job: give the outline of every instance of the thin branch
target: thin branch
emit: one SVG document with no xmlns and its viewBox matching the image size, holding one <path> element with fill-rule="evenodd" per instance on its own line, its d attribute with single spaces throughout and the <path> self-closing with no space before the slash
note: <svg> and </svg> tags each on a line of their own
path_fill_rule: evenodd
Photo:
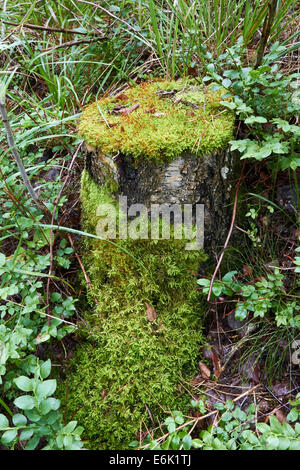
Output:
<svg viewBox="0 0 300 470">
<path fill-rule="evenodd" d="M 41 49 L 42 52 L 46 52 L 62 48 L 67 47 L 73 47 L 71 46 L 87 43 L 91 43 L 107 39 L 107 36 L 104 36 L 100 37 L 88 39 L 75 41 L 69 41 L 52 47 L 44 49 Z"/>
<path fill-rule="evenodd" d="M 32 186 L 25 169 L 23 164 L 19 153 L 15 145 L 11 127 L 9 121 L 6 109 L 5 102 L 5 98 L 0 101 L 0 111 L 7 137 L 8 144 L 14 158 L 16 162 L 22 178 L 27 190 L 31 197 L 44 214 L 49 218 L 50 213 L 46 206 L 40 201 Z"/>
<path fill-rule="evenodd" d="M 20 23 L 9 21 L 3 20 L 2 22 L 5 24 L 15 26 L 20 26 L 30 28 L 28 29 L 41 30 L 51 32 L 57 32 L 61 33 L 72 34 L 87 35 L 88 33 L 83 32 L 70 29 L 57 28 L 38 25 L 34 25 L 29 23 Z"/>
<path fill-rule="evenodd" d="M 232 219 L 229 231 L 221 254 L 216 267 L 214 271 L 213 275 L 211 279 L 210 284 L 207 300 L 209 301 L 210 299 L 214 281 L 217 273 L 220 267 L 222 260 L 230 239 L 233 231 L 236 213 L 239 188 L 243 175 L 245 164 L 245 162 L 244 162 L 240 177 L 236 186 L 235 196 L 233 210 Z"/>
</svg>

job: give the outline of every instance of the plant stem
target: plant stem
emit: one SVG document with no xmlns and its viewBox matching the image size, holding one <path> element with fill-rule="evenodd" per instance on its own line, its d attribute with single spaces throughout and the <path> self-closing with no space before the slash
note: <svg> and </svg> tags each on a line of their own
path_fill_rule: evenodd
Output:
<svg viewBox="0 0 300 470">
<path fill-rule="evenodd" d="M 272 25 L 276 14 L 277 0 L 268 0 L 268 7 L 269 11 L 265 18 L 263 28 L 262 36 L 259 45 L 255 67 L 257 69 L 260 65 L 261 66 L 265 50 L 270 34 Z"/>
<path fill-rule="evenodd" d="M 14 158 L 18 166 L 20 173 L 25 185 L 28 192 L 36 204 L 42 211 L 46 215 L 48 215 L 48 210 L 39 200 L 34 190 L 28 177 L 20 156 L 15 144 L 13 136 L 11 127 L 9 121 L 4 100 L 0 102 L 0 111 L 7 137 L 8 144 Z"/>
</svg>

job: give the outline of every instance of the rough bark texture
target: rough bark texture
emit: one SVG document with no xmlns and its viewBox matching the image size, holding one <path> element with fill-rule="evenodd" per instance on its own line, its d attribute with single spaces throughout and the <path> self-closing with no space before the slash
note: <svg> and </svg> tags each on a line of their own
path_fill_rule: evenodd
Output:
<svg viewBox="0 0 300 470">
<path fill-rule="evenodd" d="M 237 155 L 226 150 L 219 150 L 207 155 L 196 156 L 191 153 L 184 153 L 169 163 L 158 165 L 148 163 L 146 157 L 144 162 L 136 166 L 133 158 L 119 154 L 114 160 L 86 143 L 86 168 L 95 182 L 101 186 L 113 182 L 118 189 L 114 194 L 128 197 L 128 204 L 140 203 L 150 209 L 151 204 L 203 204 L 205 213 L 204 238 L 204 248 L 209 251 L 223 245 L 226 236 L 230 221 L 232 209 L 230 204 L 232 189 L 234 182 L 237 163 Z"/>
</svg>

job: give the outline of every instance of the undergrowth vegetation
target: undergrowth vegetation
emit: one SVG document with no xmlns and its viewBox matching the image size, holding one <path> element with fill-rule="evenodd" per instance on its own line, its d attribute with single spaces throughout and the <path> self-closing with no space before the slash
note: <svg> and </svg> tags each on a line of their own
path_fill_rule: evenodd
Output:
<svg viewBox="0 0 300 470">
<path fill-rule="evenodd" d="M 130 441 L 133 448 L 190 449 L 299 449 L 299 334 L 299 210 L 300 206 L 299 183 L 299 12 L 296 0 L 193 0 L 123 0 L 117 1 L 58 0 L 22 2 L 3 0 L 0 11 L 0 103 L 3 117 L 6 111 L 9 121 L 0 126 L 0 301 L 0 417 L 1 445 L 7 449 L 35 449 L 128 448 Z M 188 78 L 209 91 L 220 132 L 230 136 L 235 116 L 235 136 L 231 140 L 231 149 L 238 152 L 244 164 L 237 187 L 232 228 L 237 240 L 216 254 L 218 269 L 214 273 L 201 271 L 198 281 L 199 293 L 187 265 L 196 273 L 204 255 L 186 252 L 174 244 L 164 269 L 160 261 L 171 244 L 138 243 L 135 259 L 130 256 L 132 247 L 124 243 L 119 246 L 94 240 L 93 226 L 87 222 L 87 210 L 93 212 L 92 189 L 82 197 L 84 223 L 80 224 L 79 193 L 84 154 L 77 127 L 80 115 L 114 124 L 123 119 L 108 113 L 101 105 L 125 94 L 133 101 L 137 83 Z M 240 395 L 232 401 L 221 391 L 213 404 L 204 389 L 214 371 L 213 386 L 235 383 L 234 358 L 239 365 Z M 122 124 L 105 127 L 97 141 L 114 152 L 115 140 L 123 142 Z M 157 100 L 146 103 L 152 114 L 169 112 L 173 105 Z M 206 346 L 200 364 L 200 381 L 186 378 L 196 373 L 195 359 L 206 334 Z M 140 110 L 128 117 L 142 119 L 146 135 L 150 122 L 160 120 Z M 152 322 L 147 320 L 147 305 L 154 305 L 159 316 Z M 78 357 L 86 366 L 81 376 L 74 373 Z M 16 152 L 20 157 L 28 182 L 15 162 Z M 195 316 L 195 306 L 203 295 L 201 314 Z M 177 110 L 175 135 L 180 134 L 180 114 Z M 154 420 L 151 413 L 159 401 L 162 407 Z M 193 147 L 194 133 L 181 146 Z M 163 141 L 151 151 L 157 157 Z M 205 117 L 206 108 L 191 112 Z M 162 116 L 165 128 L 171 127 L 167 116 Z M 136 155 L 140 155 L 142 142 L 137 140 Z M 104 264 L 93 265 L 91 254 Z M 250 398 L 259 399 L 258 407 L 252 406 Z M 201 332 L 204 308 L 206 330 Z M 109 290 L 108 278 L 114 282 L 114 291 Z M 177 150 L 171 142 L 170 159 Z M 261 396 L 251 391 L 261 385 Z M 110 311 L 119 312 L 111 322 Z M 285 391 L 277 394 L 281 382 Z M 122 374 L 112 373 L 122 366 Z M 136 350 L 143 351 L 143 361 Z"/>
</svg>

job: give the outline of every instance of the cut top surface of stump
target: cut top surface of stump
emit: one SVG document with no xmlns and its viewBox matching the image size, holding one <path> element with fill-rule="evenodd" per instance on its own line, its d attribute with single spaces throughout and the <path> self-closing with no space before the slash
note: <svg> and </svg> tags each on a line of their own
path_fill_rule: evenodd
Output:
<svg viewBox="0 0 300 470">
<path fill-rule="evenodd" d="M 196 156 L 206 154 L 225 147 L 232 136 L 234 121 L 233 115 L 219 104 L 220 97 L 224 91 L 213 92 L 194 83 L 188 79 L 174 81 L 161 80 L 144 82 L 139 85 L 127 89 L 115 97 L 103 97 L 96 102 L 86 107 L 82 115 L 79 127 L 79 133 L 87 143 L 100 150 L 105 154 L 113 156 L 119 153 L 133 157 L 137 162 L 142 161 L 146 158 L 158 163 L 169 162 L 184 152 L 191 152 Z"/>
</svg>

